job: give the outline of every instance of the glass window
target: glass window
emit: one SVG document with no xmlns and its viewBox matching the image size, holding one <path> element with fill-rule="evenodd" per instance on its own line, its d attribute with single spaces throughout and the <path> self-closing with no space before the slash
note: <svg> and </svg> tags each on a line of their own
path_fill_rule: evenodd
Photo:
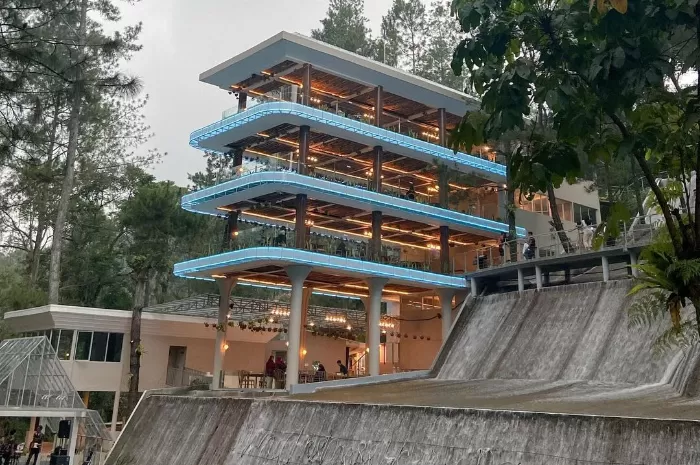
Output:
<svg viewBox="0 0 700 465">
<path fill-rule="evenodd" d="M 76 350 L 76 360 L 90 360 L 90 350 L 92 339 L 92 332 L 87 332 L 79 331 L 78 334 Z"/>
<path fill-rule="evenodd" d="M 107 362 L 120 362 L 123 343 L 123 334 L 115 333 L 110 333 L 107 346 L 106 359 Z"/>
<path fill-rule="evenodd" d="M 70 358 L 74 334 L 74 330 L 61 330 L 58 340 L 58 345 L 57 354 L 60 360 L 69 360 Z"/>
<path fill-rule="evenodd" d="M 102 332 L 94 332 L 93 335 L 91 348 L 90 361 L 96 361 L 101 362 L 105 361 L 105 358 L 107 346 L 108 333 Z"/>
</svg>

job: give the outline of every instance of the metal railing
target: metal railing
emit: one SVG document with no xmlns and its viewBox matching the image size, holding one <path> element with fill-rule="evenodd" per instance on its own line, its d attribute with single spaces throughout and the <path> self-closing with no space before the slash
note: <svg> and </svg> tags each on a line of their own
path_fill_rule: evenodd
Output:
<svg viewBox="0 0 700 465">
<path fill-rule="evenodd" d="M 327 255 L 381 264 L 420 271 L 439 273 L 439 255 L 432 253 L 426 253 L 425 259 L 421 261 L 407 260 L 402 259 L 402 246 L 395 247 L 382 245 L 381 252 L 377 255 L 370 254 L 369 243 L 359 239 L 355 240 L 314 233 L 310 234 L 303 247 L 296 247 L 296 231 L 289 228 L 266 225 L 260 225 L 249 229 L 238 231 L 238 235 L 229 244 L 211 243 L 205 255 L 213 255 L 247 249 L 262 247 L 294 248 Z M 449 272 L 444 274 L 450 275 L 457 274 L 454 261 L 452 259 Z M 191 259 L 202 257 L 201 253 L 191 253 Z"/>
<path fill-rule="evenodd" d="M 187 387 L 195 385 L 203 385 L 211 383 L 212 376 L 200 371 L 184 367 L 176 367 L 168 366 L 166 376 L 166 385 L 170 387 Z"/>
<path fill-rule="evenodd" d="M 306 173 L 301 175 L 319 179 L 361 189 L 370 190 L 373 182 L 372 177 L 362 178 L 352 176 L 336 168 L 335 163 L 326 167 L 315 167 L 313 163 L 308 163 Z M 232 174 L 219 172 L 216 179 L 215 186 L 230 181 L 243 178 L 252 174 L 269 172 L 292 173 L 300 174 L 297 169 L 297 163 L 290 164 L 281 162 L 277 163 L 268 163 L 255 159 L 252 166 L 241 166 L 236 168 L 236 172 Z M 404 185 L 394 185 L 383 183 L 380 193 L 393 197 L 405 199 L 432 206 L 442 208 L 439 204 L 439 195 L 437 191 L 431 194 L 415 191 L 410 184 Z M 214 186 L 201 189 L 208 189 Z"/>
<path fill-rule="evenodd" d="M 509 266 L 519 263 L 550 259 L 565 256 L 574 256 L 614 249 L 626 249 L 630 247 L 640 247 L 648 245 L 657 237 L 659 229 L 663 224 L 656 215 L 650 215 L 646 217 L 636 217 L 630 222 L 620 224 L 620 233 L 614 237 L 608 237 L 600 247 L 594 247 L 596 232 L 595 226 L 581 226 L 563 232 L 568 239 L 568 244 L 564 245 L 557 230 L 543 234 L 530 236 L 516 241 L 507 241 L 495 246 L 490 246 L 477 249 L 473 255 L 472 264 L 476 271 Z M 466 263 L 469 256 L 465 253 L 464 259 Z M 534 241 L 535 248 L 530 246 Z"/>
<path fill-rule="evenodd" d="M 294 93 L 286 89 L 281 91 L 277 90 L 255 98 L 248 98 L 245 110 L 240 111 L 238 106 L 230 107 L 222 112 L 221 121 L 240 113 L 252 109 L 260 105 L 273 102 L 281 102 L 301 104 L 303 92 Z M 368 124 L 374 124 L 374 111 L 349 110 L 348 106 L 336 101 L 334 105 L 327 104 L 316 98 L 312 98 L 308 106 L 320 110 L 342 117 Z M 420 140 L 432 143 L 437 143 L 439 139 L 437 128 L 425 128 L 417 130 L 420 124 L 398 118 L 398 120 L 383 126 L 388 130 Z M 474 156 L 501 164 L 505 163 L 503 159 L 494 158 L 495 154 L 487 155 L 480 154 Z"/>
</svg>

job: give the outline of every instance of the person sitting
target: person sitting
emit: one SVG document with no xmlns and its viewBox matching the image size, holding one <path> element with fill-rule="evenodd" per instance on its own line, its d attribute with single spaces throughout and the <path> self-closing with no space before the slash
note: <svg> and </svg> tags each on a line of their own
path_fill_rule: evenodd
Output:
<svg viewBox="0 0 700 465">
<path fill-rule="evenodd" d="M 325 367 L 322 363 L 319 363 L 318 368 L 314 376 L 314 382 L 319 382 L 324 381 L 327 379 L 327 375 Z"/>
<path fill-rule="evenodd" d="M 341 360 L 337 360 L 337 362 L 339 369 L 339 373 L 344 376 L 348 376 L 348 368 L 344 365 L 342 364 Z"/>
</svg>

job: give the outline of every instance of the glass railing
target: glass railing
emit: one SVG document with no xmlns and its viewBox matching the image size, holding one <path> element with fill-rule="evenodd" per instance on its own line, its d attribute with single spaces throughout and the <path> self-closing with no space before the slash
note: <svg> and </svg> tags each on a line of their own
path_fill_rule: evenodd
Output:
<svg viewBox="0 0 700 465">
<path fill-rule="evenodd" d="M 462 259 L 468 272 L 479 271 L 533 261 L 546 260 L 561 257 L 568 257 L 607 250 L 634 247 L 641 247 L 652 243 L 662 229 L 663 224 L 655 220 L 653 216 L 639 216 L 628 222 L 624 222 L 619 225 L 619 235 L 613 236 L 601 237 L 602 242 L 598 245 L 596 239 L 597 229 L 595 225 L 590 226 L 582 225 L 559 233 L 555 231 L 543 234 L 535 235 L 515 241 L 504 241 L 497 245 L 479 248 L 465 253 Z"/>
<path fill-rule="evenodd" d="M 290 113 L 366 135 L 395 144 L 432 155 L 447 162 L 459 162 L 496 174 L 505 176 L 505 167 L 502 160 L 493 158 L 493 154 L 472 154 L 454 153 L 449 149 L 439 146 L 435 128 L 429 127 L 414 130 L 408 123 L 389 125 L 382 127 L 374 127 L 373 116 L 369 113 L 345 111 L 317 102 L 313 102 L 307 106 L 281 99 L 271 99 L 257 104 L 249 105 L 245 111 L 239 112 L 235 109 L 225 112 L 226 117 L 217 122 L 195 131 L 190 136 L 190 145 L 198 149 L 200 142 L 228 130 L 267 115 L 283 113 Z"/>
<path fill-rule="evenodd" d="M 337 171 L 332 167 L 320 169 L 316 168 L 310 164 L 305 175 L 312 178 L 333 182 L 343 185 L 368 190 L 372 190 L 373 181 L 370 179 L 360 179 L 354 176 L 349 176 L 341 171 Z M 228 174 L 217 176 L 217 185 L 257 173 L 270 172 L 293 173 L 298 173 L 295 162 L 291 170 L 288 164 L 266 164 L 262 163 L 258 160 L 250 160 L 254 162 L 253 166 L 247 167 L 242 166 L 237 170 L 235 174 Z M 423 193 L 415 191 L 410 185 L 406 186 L 391 184 L 392 185 L 382 184 L 381 193 L 393 197 L 414 201 L 423 204 L 441 208 L 438 201 L 439 195 L 437 191 L 432 195 L 427 195 Z"/>
<path fill-rule="evenodd" d="M 322 254 L 422 271 L 435 272 L 439 269 L 439 254 L 425 253 L 426 258 L 421 261 L 405 259 L 402 250 L 411 246 L 397 247 L 382 245 L 380 254 L 374 255 L 369 252 L 369 244 L 363 241 L 337 237 L 311 232 L 307 237 L 304 246 L 299 249 Z M 199 253 L 195 252 L 187 259 L 193 259 L 235 251 L 262 247 L 291 248 L 296 248 L 296 233 L 293 229 L 268 225 L 261 225 L 246 229 L 242 229 L 237 232 L 235 237 L 228 243 L 210 243 L 207 249 Z M 450 272 L 443 274 L 454 275 L 454 269 L 453 262 L 450 266 Z"/>
</svg>

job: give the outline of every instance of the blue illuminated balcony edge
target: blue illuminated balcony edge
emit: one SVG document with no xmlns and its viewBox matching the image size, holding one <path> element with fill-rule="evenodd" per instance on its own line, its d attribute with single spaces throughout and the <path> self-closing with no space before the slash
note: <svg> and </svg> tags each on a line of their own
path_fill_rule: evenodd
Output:
<svg viewBox="0 0 700 465">
<path fill-rule="evenodd" d="M 204 257 L 175 264 L 174 273 L 177 277 L 196 279 L 211 280 L 207 277 L 191 276 L 195 273 L 212 272 L 222 267 L 243 265 L 260 261 L 285 261 L 292 265 L 306 265 L 314 267 L 320 267 L 360 274 L 365 274 L 369 277 L 382 277 L 405 283 L 415 283 L 437 288 L 447 288 L 462 289 L 466 287 L 466 279 L 462 276 L 452 276 L 349 258 L 340 257 L 303 250 L 275 247 L 255 247 Z"/>
<path fill-rule="evenodd" d="M 289 172 L 263 172 L 243 175 L 236 179 L 183 196 L 181 204 L 184 209 L 196 213 L 208 213 L 195 208 L 200 204 L 266 183 L 294 186 L 307 192 L 318 192 L 347 199 L 376 207 L 385 206 L 408 213 L 419 215 L 436 220 L 453 222 L 463 226 L 487 231 L 495 233 L 508 233 L 509 229 L 507 224 L 417 202 L 338 183 Z M 519 227 L 515 229 L 519 237 L 525 237 L 526 233 L 525 228 Z"/>
<path fill-rule="evenodd" d="M 371 137 L 379 141 L 384 141 L 433 156 L 440 159 L 464 165 L 501 176 L 506 177 L 506 166 L 459 152 L 455 154 L 452 150 L 441 146 L 359 121 L 322 110 L 290 102 L 272 102 L 257 105 L 245 111 L 233 115 L 195 131 L 190 136 L 190 146 L 201 150 L 200 142 L 266 116 L 274 114 L 287 114 L 301 117 L 356 133 Z M 223 154 L 223 152 L 211 151 L 216 153 Z"/>
</svg>

